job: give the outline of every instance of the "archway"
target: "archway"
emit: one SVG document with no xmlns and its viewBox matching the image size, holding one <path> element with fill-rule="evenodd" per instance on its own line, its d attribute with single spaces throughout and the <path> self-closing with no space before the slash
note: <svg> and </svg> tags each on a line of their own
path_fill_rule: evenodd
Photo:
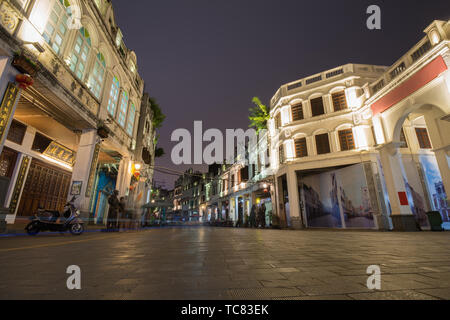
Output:
<svg viewBox="0 0 450 320">
<path fill-rule="evenodd" d="M 449 162 L 448 153 L 450 149 L 450 124 L 445 119 L 446 114 L 443 109 L 431 104 L 423 104 L 421 105 L 412 105 L 404 109 L 402 114 L 396 120 L 392 136 L 391 149 L 392 153 L 397 159 L 403 180 L 405 193 L 401 201 L 403 206 L 408 205 L 417 225 L 426 229 L 430 227 L 426 213 L 430 211 L 438 211 L 441 215 L 445 228 L 450 229 L 450 206 L 448 202 L 448 193 L 450 189 Z"/>
</svg>

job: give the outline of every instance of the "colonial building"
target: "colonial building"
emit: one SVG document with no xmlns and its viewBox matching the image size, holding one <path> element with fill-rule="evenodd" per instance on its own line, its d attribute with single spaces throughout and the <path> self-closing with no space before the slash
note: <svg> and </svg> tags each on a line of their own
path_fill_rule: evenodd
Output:
<svg viewBox="0 0 450 320">
<path fill-rule="evenodd" d="M 425 31 L 425 37 L 390 67 L 354 64 L 343 65 L 281 86 L 272 99 L 269 125 L 271 137 L 271 165 L 276 177 L 277 213 L 284 226 L 295 228 L 314 227 L 415 230 L 418 224 L 425 228 L 429 227 L 425 212 L 436 210 L 443 212 L 444 222 L 448 217 L 448 201 L 436 200 L 446 198 L 445 191 L 450 192 L 449 154 L 450 150 L 450 74 L 448 70 L 450 63 L 449 41 L 450 37 L 450 25 L 448 21 L 434 21 Z"/>
<path fill-rule="evenodd" d="M 252 206 L 258 207 L 264 203 L 266 208 L 266 226 L 270 225 L 271 221 L 270 216 L 273 211 L 272 203 L 275 196 L 272 169 L 267 155 L 268 151 L 268 131 L 258 135 L 257 144 L 253 146 L 247 144 L 245 159 L 237 156 L 233 165 L 214 165 L 210 167 L 210 177 L 206 184 L 206 188 L 205 201 L 202 203 L 200 211 L 204 221 L 226 221 L 236 223 L 241 215 L 244 222 L 249 218 Z"/>
<path fill-rule="evenodd" d="M 175 183 L 173 203 L 174 201 L 174 210 L 181 214 L 186 221 L 198 221 L 200 218 L 200 206 L 201 200 L 204 194 L 205 180 L 207 175 L 189 168 L 184 174 L 179 177 Z"/>
<path fill-rule="evenodd" d="M 107 211 L 107 198 L 112 190 L 117 189 L 121 195 L 137 196 L 130 193 L 133 176 L 143 163 L 149 162 L 148 156 L 141 152 L 145 147 L 151 155 L 152 143 L 140 145 L 141 150 L 136 150 L 136 142 L 144 84 L 137 71 L 137 55 L 125 46 L 120 29 L 116 24 L 111 0 L 1 0 L 0 6 L 0 91 L 2 96 L 0 132 L 0 176 L 4 177 L 5 202 L 1 204 L 8 209 L 7 222 L 12 223 L 21 217 L 32 215 L 38 206 L 60 211 L 69 197 L 77 196 L 76 206 L 81 209 L 83 216 L 97 223 L 104 223 Z M 144 124 L 148 117 L 146 113 Z"/>
</svg>

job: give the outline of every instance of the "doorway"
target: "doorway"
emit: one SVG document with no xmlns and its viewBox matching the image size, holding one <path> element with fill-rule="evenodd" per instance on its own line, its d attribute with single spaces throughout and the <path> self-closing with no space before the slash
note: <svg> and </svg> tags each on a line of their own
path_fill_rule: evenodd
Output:
<svg viewBox="0 0 450 320">
<path fill-rule="evenodd" d="M 20 202 L 17 216 L 30 216 L 37 212 L 38 207 L 41 207 L 47 210 L 53 210 L 62 211 L 67 201 L 67 197 L 69 193 L 71 178 L 71 173 L 59 168 L 50 165 L 34 158 L 31 163 L 27 178 Z"/>
</svg>

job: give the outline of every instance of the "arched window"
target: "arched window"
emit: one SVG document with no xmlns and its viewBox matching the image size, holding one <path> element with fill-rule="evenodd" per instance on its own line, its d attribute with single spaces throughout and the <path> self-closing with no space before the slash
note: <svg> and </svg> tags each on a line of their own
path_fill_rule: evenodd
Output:
<svg viewBox="0 0 450 320">
<path fill-rule="evenodd" d="M 90 88 L 94 94 L 98 99 L 100 99 L 103 83 L 106 65 L 104 57 L 101 53 L 98 53 L 97 56 L 90 78 L 89 83 Z"/>
<path fill-rule="evenodd" d="M 82 26 L 77 34 L 74 47 L 70 61 L 70 68 L 76 75 L 82 81 L 85 71 L 90 50 L 91 46 L 91 39 L 88 31 Z"/>
<path fill-rule="evenodd" d="M 117 106 L 120 88 L 120 83 L 116 76 L 115 78 L 114 76 L 110 92 L 109 100 L 107 109 L 109 114 L 113 116 L 115 115 Z"/>
<path fill-rule="evenodd" d="M 123 91 L 122 94 L 119 110 L 118 117 L 118 123 L 123 127 L 125 127 L 126 118 L 127 114 L 128 104 L 128 99 L 129 101 L 128 95 L 126 91 Z"/>
<path fill-rule="evenodd" d="M 43 33 L 43 37 L 48 44 L 52 47 L 56 54 L 60 54 L 61 48 L 62 47 L 68 32 L 68 25 L 67 27 L 68 20 L 71 15 L 70 5 L 69 1 L 65 0 L 56 0 L 52 8 L 48 22 Z"/>
<path fill-rule="evenodd" d="M 135 119 L 136 113 L 136 109 L 134 104 L 132 102 L 128 113 L 127 129 L 126 127 L 127 133 L 131 136 L 133 136 L 134 126 Z"/>
</svg>

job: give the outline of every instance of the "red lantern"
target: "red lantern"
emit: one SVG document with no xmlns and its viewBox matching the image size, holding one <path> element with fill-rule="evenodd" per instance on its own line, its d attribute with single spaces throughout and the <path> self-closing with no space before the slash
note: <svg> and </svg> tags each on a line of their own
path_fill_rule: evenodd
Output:
<svg viewBox="0 0 450 320">
<path fill-rule="evenodd" d="M 27 89 L 28 87 L 33 85 L 34 81 L 32 77 L 30 75 L 26 74 L 18 74 L 16 77 L 16 81 L 21 89 Z"/>
</svg>

